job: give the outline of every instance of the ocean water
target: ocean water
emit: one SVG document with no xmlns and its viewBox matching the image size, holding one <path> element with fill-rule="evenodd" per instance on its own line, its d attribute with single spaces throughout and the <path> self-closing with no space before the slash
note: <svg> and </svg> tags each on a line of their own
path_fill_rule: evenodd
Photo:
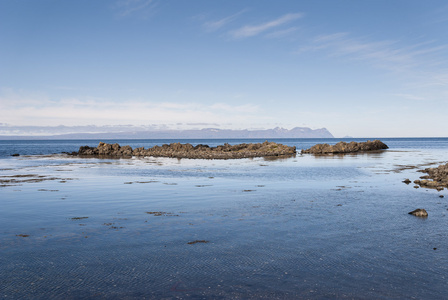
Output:
<svg viewBox="0 0 448 300">
<path fill-rule="evenodd" d="M 80 158 L 59 153 L 76 151 L 82 145 L 96 146 L 99 141 L 86 140 L 40 141 L 0 141 L 0 298 L 7 299 L 340 299 L 445 299 L 448 288 L 448 192 L 419 188 L 401 182 L 408 177 L 412 181 L 423 175 L 419 170 L 448 162 L 448 138 L 428 138 L 424 139 L 380 139 L 391 148 L 382 152 L 326 156 L 300 155 L 300 150 L 318 143 L 337 143 L 339 139 L 275 139 L 271 141 L 297 146 L 299 153 L 294 157 L 278 159 L 202 160 L 155 158 L 110 159 Z M 150 147 L 179 140 L 113 140 L 123 145 Z M 265 140 L 186 140 L 181 142 L 215 145 L 226 143 L 261 142 Z M 417 208 L 426 208 L 430 217 L 422 219 L 407 214 Z"/>
</svg>

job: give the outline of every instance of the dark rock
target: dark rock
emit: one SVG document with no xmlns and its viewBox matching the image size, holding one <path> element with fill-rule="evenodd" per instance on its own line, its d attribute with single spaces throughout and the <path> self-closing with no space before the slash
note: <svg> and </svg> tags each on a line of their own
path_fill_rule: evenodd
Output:
<svg viewBox="0 0 448 300">
<path fill-rule="evenodd" d="M 443 188 L 448 188 L 448 163 L 444 165 L 439 165 L 438 167 L 434 168 L 428 168 L 421 171 L 429 174 L 421 177 L 419 178 L 425 178 L 421 180 L 415 180 L 414 183 L 417 184 L 422 187 L 436 189 L 439 191 L 445 189 Z"/>
<path fill-rule="evenodd" d="M 62 153 L 70 156 L 74 156 L 78 155 L 78 152 L 62 152 Z"/>
<path fill-rule="evenodd" d="M 93 147 L 86 146 L 82 146 L 79 148 L 78 155 L 98 155 L 98 149 Z"/>
<path fill-rule="evenodd" d="M 408 213 L 409 214 L 413 215 L 417 217 L 427 217 L 428 215 L 427 211 L 424 209 L 415 209 L 415 210 Z"/>
<path fill-rule="evenodd" d="M 96 156 L 119 157 L 144 156 L 163 157 L 182 158 L 205 159 L 231 159 L 257 157 L 284 156 L 296 155 L 296 147 L 292 147 L 267 141 L 263 143 L 231 145 L 227 143 L 216 147 L 212 147 L 200 144 L 194 147 L 190 143 L 184 144 L 178 143 L 166 144 L 146 149 L 143 147 L 137 148 L 133 150 L 130 146 L 121 146 L 117 144 L 107 144 L 102 142 L 95 148 L 87 146 L 81 146 L 77 155 L 84 156 Z"/>
<path fill-rule="evenodd" d="M 444 195 L 439 195 L 440 198 L 444 198 Z"/>
<path fill-rule="evenodd" d="M 403 181 L 402 182 L 408 185 L 412 182 L 408 179 L 406 179 Z"/>
<path fill-rule="evenodd" d="M 27 234 L 18 234 L 15 236 L 24 237 L 28 237 L 31 235 Z"/>
<path fill-rule="evenodd" d="M 192 245 L 190 244 L 203 243 L 209 243 L 209 241 L 205 240 L 196 240 L 194 241 L 186 243 L 188 244 Z"/>
<path fill-rule="evenodd" d="M 324 144 L 318 144 L 308 149 L 300 151 L 303 155 L 304 153 L 315 154 L 337 154 L 362 152 L 379 150 L 388 149 L 388 146 L 379 140 L 373 140 L 375 141 L 359 142 L 355 142 L 353 141 L 349 143 L 343 142 L 342 141 L 334 145 Z"/>
<path fill-rule="evenodd" d="M 21 155 L 17 153 L 16 153 L 14 154 L 13 154 L 10 156 L 17 157 Z"/>
</svg>

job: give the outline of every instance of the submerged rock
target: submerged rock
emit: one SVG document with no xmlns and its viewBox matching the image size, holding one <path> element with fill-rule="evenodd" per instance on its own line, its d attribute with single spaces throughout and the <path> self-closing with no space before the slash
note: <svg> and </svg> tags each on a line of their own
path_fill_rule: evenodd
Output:
<svg viewBox="0 0 448 300">
<path fill-rule="evenodd" d="M 428 215 L 427 211 L 424 209 L 415 209 L 415 210 L 408 213 L 409 214 L 413 215 L 417 217 L 427 217 Z"/>
<path fill-rule="evenodd" d="M 214 147 L 200 144 L 195 146 L 188 143 L 184 144 L 179 143 L 165 144 L 161 146 L 157 146 L 147 149 L 143 147 L 137 148 L 133 150 L 130 146 L 124 146 L 122 147 L 118 144 L 109 144 L 101 142 L 97 147 L 81 146 L 77 155 L 82 156 L 97 156 L 120 157 L 143 156 L 183 158 L 206 159 L 228 159 L 258 157 L 279 156 L 290 156 L 296 154 L 296 147 L 292 147 L 272 142 L 265 141 L 264 143 L 256 143 L 232 145 L 227 143 Z"/>
<path fill-rule="evenodd" d="M 353 141 L 349 143 L 345 142 L 340 142 L 334 145 L 324 144 L 318 144 L 308 149 L 300 151 L 303 155 L 304 153 L 315 154 L 329 154 L 352 153 L 379 150 L 388 149 L 388 146 L 379 140 L 373 140 L 375 141 L 359 142 L 355 142 Z"/>
</svg>

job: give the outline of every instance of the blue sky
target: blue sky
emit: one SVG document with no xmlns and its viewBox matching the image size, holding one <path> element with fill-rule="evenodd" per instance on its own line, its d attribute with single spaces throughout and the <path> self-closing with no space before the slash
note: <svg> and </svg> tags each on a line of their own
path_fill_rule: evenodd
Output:
<svg viewBox="0 0 448 300">
<path fill-rule="evenodd" d="M 67 0 L 0 0 L 0 123 L 13 126 L 142 125 L 183 129 L 212 127 L 231 129 L 259 129 L 302 126 L 317 128 L 325 127 L 336 136 L 373 137 L 448 136 L 448 1 L 381 0 L 371 1 L 263 1 L 249 1 L 119 0 L 115 1 Z"/>
</svg>

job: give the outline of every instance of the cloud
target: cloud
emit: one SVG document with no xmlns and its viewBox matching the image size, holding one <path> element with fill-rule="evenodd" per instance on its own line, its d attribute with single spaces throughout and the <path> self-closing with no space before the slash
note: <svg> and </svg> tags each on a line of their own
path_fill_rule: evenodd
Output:
<svg viewBox="0 0 448 300">
<path fill-rule="evenodd" d="M 209 21 L 204 23 L 203 26 L 207 32 L 212 32 L 217 30 L 227 25 L 232 22 L 239 16 L 248 10 L 243 10 L 234 14 L 221 19 L 216 21 Z"/>
<path fill-rule="evenodd" d="M 434 10 L 429 16 L 430 20 L 431 18 L 432 23 L 436 23 L 435 24 L 448 22 L 448 15 L 447 17 L 448 11 L 448 5 L 445 5 Z"/>
<path fill-rule="evenodd" d="M 353 37 L 347 31 L 326 35 L 320 35 L 312 39 L 309 44 L 300 48 L 297 54 L 321 52 L 329 58 L 333 58 L 338 57 L 347 61 L 360 61 L 373 68 L 386 70 L 400 77 L 395 78 L 402 80 L 409 89 L 421 88 L 431 86 L 438 86 L 443 89 L 448 83 L 448 62 L 445 57 L 448 48 L 448 44 L 442 44 L 438 41 L 434 40 L 419 42 L 412 44 L 405 44 L 399 40 L 389 40 L 373 41 L 365 38 Z"/>
<path fill-rule="evenodd" d="M 338 32 L 340 33 L 336 33 L 324 35 L 320 35 L 316 37 L 313 39 L 313 43 L 323 43 L 328 42 L 341 40 L 349 35 L 347 32 Z"/>
<path fill-rule="evenodd" d="M 281 38 L 289 36 L 293 33 L 294 33 L 300 28 L 296 27 L 292 27 L 282 30 L 275 31 L 271 33 L 267 34 L 266 35 L 267 38 Z"/>
<path fill-rule="evenodd" d="M 230 32 L 231 36 L 238 39 L 241 38 L 245 38 L 255 36 L 260 34 L 268 30 L 298 19 L 304 15 L 300 13 L 295 13 L 293 14 L 287 14 L 280 17 L 274 20 L 270 21 L 257 25 L 247 25 L 240 28 L 236 30 Z"/>
<path fill-rule="evenodd" d="M 255 105 L 249 104 L 234 106 L 222 103 L 218 103 L 210 106 L 211 109 L 223 112 L 230 113 L 234 112 L 239 113 L 250 113 L 248 114 L 256 113 L 259 111 L 259 107 Z"/>
<path fill-rule="evenodd" d="M 117 10 L 120 17 L 125 17 L 133 14 L 138 12 L 145 11 L 152 9 L 155 5 L 154 1 L 152 0 L 120 0 L 118 1 L 117 1 L 115 6 Z"/>
<path fill-rule="evenodd" d="M 134 124 L 133 125 L 182 123 L 187 124 L 193 123 L 222 124 L 232 123 L 242 127 L 246 124 L 265 122 L 269 118 L 265 117 L 257 105 L 249 104 L 242 104 L 234 105 L 223 103 L 216 103 L 204 104 L 200 103 L 152 102 L 141 100 L 132 100 L 116 102 L 98 98 L 73 98 L 56 100 L 42 97 L 33 98 L 32 96 L 19 93 L 6 95 L 0 92 L 0 120 L 5 123 L 24 126 L 51 126 L 64 125 L 69 126 L 94 124 L 98 126 L 107 125 Z"/>
<path fill-rule="evenodd" d="M 423 97 L 411 94 L 393 94 L 393 96 L 395 96 L 406 99 L 407 100 L 413 100 L 418 101 L 425 100 L 425 98 Z"/>
</svg>

